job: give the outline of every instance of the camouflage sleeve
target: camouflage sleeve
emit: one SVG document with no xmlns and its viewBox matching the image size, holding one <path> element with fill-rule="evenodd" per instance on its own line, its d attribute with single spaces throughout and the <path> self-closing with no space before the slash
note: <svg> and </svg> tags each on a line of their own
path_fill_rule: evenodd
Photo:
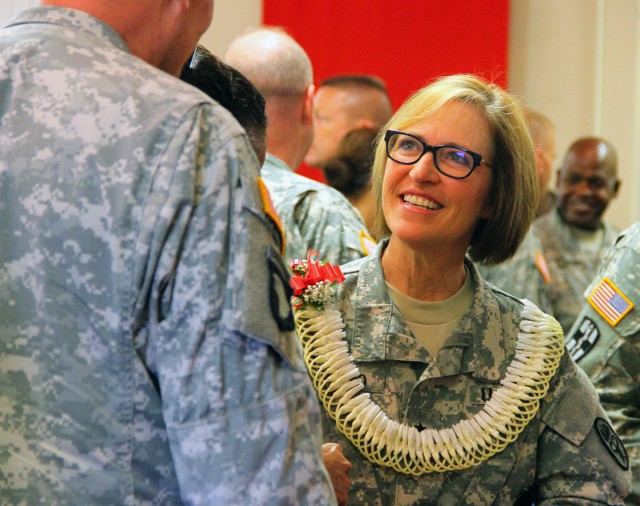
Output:
<svg viewBox="0 0 640 506">
<path fill-rule="evenodd" d="M 603 407 L 610 418 L 613 426 L 620 437 L 628 453 L 633 477 L 634 477 L 632 494 L 628 499 L 628 504 L 640 504 L 640 351 L 640 332 L 618 341 L 620 345 L 612 355 L 604 369 L 593 379 L 594 385 L 599 396 Z"/>
<path fill-rule="evenodd" d="M 629 458 L 598 401 L 597 396 L 585 373 L 577 367 L 569 355 L 565 353 L 562 362 L 558 381 L 547 397 L 551 399 L 543 415 L 544 429 L 539 441 L 535 497 L 536 505 L 571 504 L 599 504 L 624 505 L 623 497 L 629 493 L 630 487 Z"/>
<path fill-rule="evenodd" d="M 162 409 L 183 501 L 188 504 L 335 504 L 335 498 L 321 457 L 319 409 L 294 336 L 287 290 L 287 276 L 266 218 L 257 186 L 258 164 L 245 136 L 230 135 L 226 123 L 220 128 L 220 113 L 209 115 L 209 105 L 200 107 L 179 126 L 157 172 L 161 175 L 163 166 L 173 167 L 170 182 L 155 180 L 154 184 L 170 184 L 162 202 L 148 202 L 145 222 L 153 222 L 154 269 L 149 280 L 150 301 L 146 310 L 150 313 L 149 343 L 144 351 L 149 372 L 156 377 L 162 397 Z"/>
<path fill-rule="evenodd" d="M 368 242 L 372 242 L 360 215 L 346 199 L 334 189 L 328 187 L 326 190 L 310 192 L 303 201 L 304 207 L 295 211 L 302 213 L 298 222 L 303 230 L 303 237 L 314 237 L 310 243 L 319 253 L 319 258 L 326 260 L 336 265 L 341 265 L 365 256 L 369 250 Z"/>
</svg>

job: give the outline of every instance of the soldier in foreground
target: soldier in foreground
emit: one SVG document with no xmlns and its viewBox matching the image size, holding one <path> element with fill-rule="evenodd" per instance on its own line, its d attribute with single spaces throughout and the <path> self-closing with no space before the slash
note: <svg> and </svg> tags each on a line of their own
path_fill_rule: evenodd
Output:
<svg viewBox="0 0 640 506">
<path fill-rule="evenodd" d="M 447 76 L 418 91 L 397 111 L 377 144 L 373 172 L 374 194 L 378 203 L 377 228 L 387 236 L 369 256 L 343 266 L 344 279 L 332 304 L 318 308 L 328 296 L 324 285 L 310 283 L 305 294 L 296 276 L 293 280 L 297 295 L 296 324 L 305 349 L 305 359 L 325 410 L 324 440 L 340 444 L 352 466 L 349 505 L 480 505 L 621 504 L 630 487 L 628 459 L 603 410 L 591 383 L 564 350 L 564 337 L 558 322 L 535 307 L 492 287 L 482 279 L 468 255 L 475 261 L 499 262 L 517 249 L 534 215 L 533 199 L 537 188 L 532 144 L 516 100 L 497 86 L 473 76 Z"/>
<path fill-rule="evenodd" d="M 24 11 L 0 31 L 0 113 L 2 120 L 0 168 L 0 488 L 1 504 L 335 504 L 335 499 L 320 452 L 319 412 L 295 338 L 286 289 L 288 277 L 257 184 L 260 166 L 244 132 L 227 111 L 176 77 L 212 18 L 212 0 L 68 0 Z"/>
</svg>

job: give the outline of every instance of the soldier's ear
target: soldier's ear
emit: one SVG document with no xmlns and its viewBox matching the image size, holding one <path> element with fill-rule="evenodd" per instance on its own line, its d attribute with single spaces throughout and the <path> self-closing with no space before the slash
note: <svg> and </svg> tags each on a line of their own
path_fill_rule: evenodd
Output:
<svg viewBox="0 0 640 506">
<path fill-rule="evenodd" d="M 621 183 L 621 181 L 620 180 L 616 180 L 613 187 L 613 197 L 615 198 L 617 195 L 618 194 Z"/>
<path fill-rule="evenodd" d="M 312 84 L 307 87 L 304 93 L 304 104 L 302 112 L 303 116 L 302 120 L 304 125 L 309 125 L 313 123 L 313 98 L 315 90 L 315 86 Z"/>
</svg>

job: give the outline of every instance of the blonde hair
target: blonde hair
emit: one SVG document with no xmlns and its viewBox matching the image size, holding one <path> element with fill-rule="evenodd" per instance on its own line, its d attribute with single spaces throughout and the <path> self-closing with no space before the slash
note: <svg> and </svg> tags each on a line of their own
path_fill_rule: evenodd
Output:
<svg viewBox="0 0 640 506">
<path fill-rule="evenodd" d="M 472 105 L 483 115 L 489 127 L 493 146 L 492 171 L 493 181 L 488 200 L 490 207 L 489 217 L 482 219 L 475 229 L 470 243 L 469 254 L 474 261 L 490 264 L 499 263 L 513 256 L 521 243 L 535 215 L 539 193 L 533 144 L 520 106 L 514 97 L 496 85 L 473 75 L 451 75 L 436 80 L 411 96 L 400 108 L 380 132 L 377 139 L 372 174 L 373 193 L 377 208 L 373 231 L 380 237 L 388 236 L 391 232 L 385 220 L 382 209 L 382 185 L 387 159 L 384 134 L 387 129 L 404 130 L 427 117 L 447 103 L 457 101 Z"/>
</svg>

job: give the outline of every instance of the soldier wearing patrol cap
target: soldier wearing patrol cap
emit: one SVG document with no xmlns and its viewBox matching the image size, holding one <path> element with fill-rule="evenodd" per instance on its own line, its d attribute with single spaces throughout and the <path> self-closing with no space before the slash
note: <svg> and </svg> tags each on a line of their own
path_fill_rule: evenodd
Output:
<svg viewBox="0 0 640 506">
<path fill-rule="evenodd" d="M 0 31 L 0 334 L 0 503 L 64 505 L 205 504 L 336 504 L 320 450 L 319 411 L 293 331 L 286 272 L 258 185 L 259 164 L 243 130 L 225 109 L 176 77 L 212 18 L 213 0 L 59 0 L 21 13 Z"/>
<path fill-rule="evenodd" d="M 567 348 L 579 366 L 583 368 L 596 387 L 600 400 L 624 446 L 617 447 L 613 439 L 612 446 L 621 461 L 626 461 L 625 448 L 628 453 L 633 479 L 633 491 L 626 500 L 627 504 L 640 505 L 640 279 L 640 222 L 620 234 L 612 248 L 608 252 L 596 277 L 585 292 L 587 302 L 568 335 Z"/>
<path fill-rule="evenodd" d="M 282 30 L 263 28 L 249 32 L 233 40 L 224 56 L 224 61 L 244 74 L 265 97 L 267 116 L 267 156 L 261 172 L 284 230 L 286 239 L 285 259 L 305 258 L 310 248 L 317 250 L 322 257 L 335 264 L 341 264 L 365 256 L 375 244 L 358 212 L 340 192 L 326 185 L 294 173 L 302 161 L 313 139 L 313 82 L 311 62 L 303 48 Z"/>
</svg>

